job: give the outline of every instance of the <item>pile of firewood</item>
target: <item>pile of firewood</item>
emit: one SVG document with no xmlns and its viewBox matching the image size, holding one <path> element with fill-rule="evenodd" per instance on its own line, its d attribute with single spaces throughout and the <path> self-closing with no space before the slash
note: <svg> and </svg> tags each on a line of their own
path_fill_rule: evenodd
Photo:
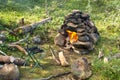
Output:
<svg viewBox="0 0 120 80">
<path fill-rule="evenodd" d="M 94 44 L 98 41 L 99 37 L 100 36 L 96 27 L 92 21 L 91 22 L 90 17 L 89 15 L 78 10 L 74 10 L 74 11 L 66 16 L 64 22 L 61 27 L 58 31 L 59 32 L 55 38 L 54 41 L 54 43 L 64 49 L 71 50 L 79 54 L 83 54 L 87 53 L 92 50 L 94 49 Z"/>
</svg>

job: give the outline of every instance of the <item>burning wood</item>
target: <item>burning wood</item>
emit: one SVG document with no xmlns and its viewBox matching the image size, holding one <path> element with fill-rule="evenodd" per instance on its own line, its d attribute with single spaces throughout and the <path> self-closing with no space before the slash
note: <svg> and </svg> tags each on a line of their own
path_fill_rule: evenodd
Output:
<svg viewBox="0 0 120 80">
<path fill-rule="evenodd" d="M 100 36 L 96 27 L 92 21 L 90 20 L 90 16 L 88 14 L 82 13 L 82 12 L 78 10 L 74 10 L 74 11 L 66 16 L 64 22 L 61 27 L 58 31 L 59 33 L 57 34 L 60 34 L 56 36 L 54 40 L 55 44 L 66 49 L 65 47 L 66 47 L 70 50 L 71 48 L 73 51 L 78 50 L 77 52 L 82 53 L 81 50 L 81 49 L 86 50 L 88 50 L 88 52 L 94 49 L 94 44 L 98 41 L 99 37 Z M 74 47 L 74 49 L 72 48 L 70 47 Z M 84 54 L 84 51 L 83 52 Z"/>
<path fill-rule="evenodd" d="M 69 34 L 70 42 L 71 43 L 76 42 L 78 40 L 78 36 L 76 32 L 73 32 L 69 30 L 67 30 L 68 36 Z"/>
</svg>

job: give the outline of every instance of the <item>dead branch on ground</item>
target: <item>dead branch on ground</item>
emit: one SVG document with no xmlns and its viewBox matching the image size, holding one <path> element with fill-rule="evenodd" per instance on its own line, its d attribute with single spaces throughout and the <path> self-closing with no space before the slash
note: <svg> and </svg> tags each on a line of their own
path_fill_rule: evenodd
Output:
<svg viewBox="0 0 120 80">
<path fill-rule="evenodd" d="M 37 29 L 38 25 L 41 25 L 50 21 L 51 21 L 52 18 L 50 17 L 45 19 L 44 19 L 41 21 L 36 22 L 29 25 L 22 26 L 15 29 L 14 28 L 14 32 L 20 34 L 24 34 L 30 32 L 32 32 L 36 27 Z"/>
<path fill-rule="evenodd" d="M 70 74 L 71 74 L 71 71 L 67 72 L 61 73 L 54 75 L 52 75 L 46 78 L 34 79 L 35 80 L 52 80 L 50 79 L 55 78 L 63 76 Z"/>
<path fill-rule="evenodd" d="M 28 33 L 27 36 L 23 39 L 20 40 L 16 42 L 14 42 L 9 44 L 15 44 L 13 45 L 18 44 L 27 40 L 28 39 L 30 35 Z"/>
<path fill-rule="evenodd" d="M 10 47 L 15 47 L 21 51 L 22 52 L 26 54 L 24 55 L 28 55 L 28 53 L 24 48 L 19 45 L 11 44 L 7 45 Z"/>
<path fill-rule="evenodd" d="M 16 58 L 12 56 L 4 56 L 0 55 L 0 64 L 11 63 L 13 63 L 17 65 L 22 66 L 26 63 L 26 61 L 20 58 Z"/>
<path fill-rule="evenodd" d="M 51 46 L 49 46 L 49 48 L 53 58 L 57 63 L 58 64 L 60 65 L 61 63 L 60 62 L 55 55 L 55 54 Z"/>
<path fill-rule="evenodd" d="M 5 56 L 7 56 L 7 54 L 0 50 L 0 53 Z"/>
</svg>

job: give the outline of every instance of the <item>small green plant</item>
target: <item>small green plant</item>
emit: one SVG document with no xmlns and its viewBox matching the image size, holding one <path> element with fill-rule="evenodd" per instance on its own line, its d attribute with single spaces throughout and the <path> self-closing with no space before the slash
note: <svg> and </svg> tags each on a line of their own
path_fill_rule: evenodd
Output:
<svg viewBox="0 0 120 80">
<path fill-rule="evenodd" d="M 0 31 L 4 29 L 4 28 L 1 24 L 0 27 Z"/>
</svg>

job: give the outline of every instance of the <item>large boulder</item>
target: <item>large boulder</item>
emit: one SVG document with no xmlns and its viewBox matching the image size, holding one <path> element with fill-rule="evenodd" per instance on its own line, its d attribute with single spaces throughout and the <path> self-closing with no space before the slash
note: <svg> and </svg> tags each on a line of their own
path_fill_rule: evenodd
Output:
<svg viewBox="0 0 120 80">
<path fill-rule="evenodd" d="M 19 71 L 17 66 L 13 64 L 4 64 L 4 65 L 0 67 L 0 80 L 20 80 L 19 75 Z"/>
</svg>

